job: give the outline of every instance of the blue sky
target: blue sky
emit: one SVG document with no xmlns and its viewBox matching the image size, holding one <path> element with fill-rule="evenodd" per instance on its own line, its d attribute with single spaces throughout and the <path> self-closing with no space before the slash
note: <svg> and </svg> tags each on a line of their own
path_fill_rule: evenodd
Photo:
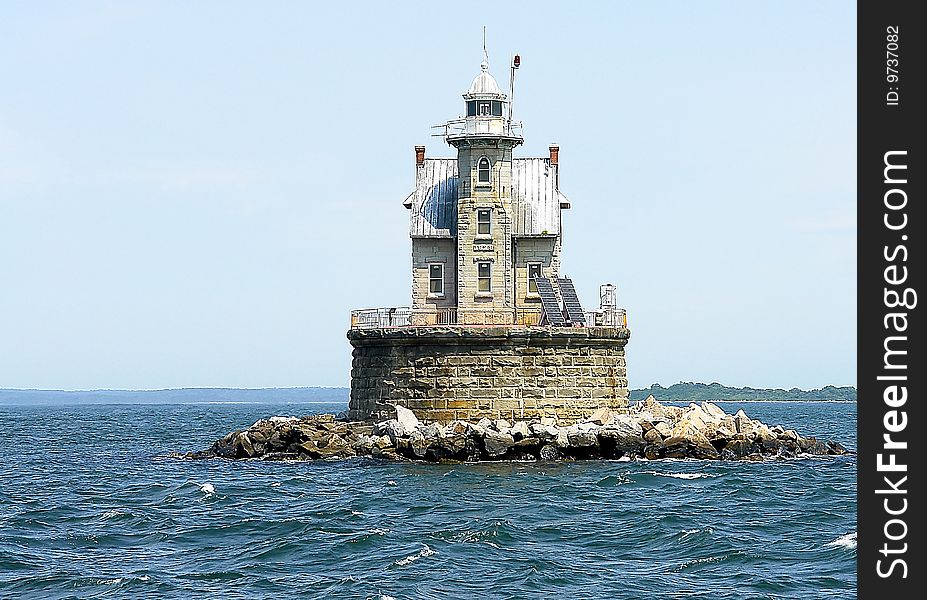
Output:
<svg viewBox="0 0 927 600">
<path fill-rule="evenodd" d="M 408 304 L 410 292 L 408 214 L 401 204 L 414 185 L 414 145 L 426 143 L 428 156 L 454 156 L 429 127 L 461 114 L 463 93 L 479 70 L 482 25 L 487 27 L 491 70 L 506 88 L 509 55 L 522 54 L 514 111 L 525 124 L 525 143 L 517 156 L 544 156 L 551 141 L 560 143 L 561 187 L 574 206 L 565 214 L 564 267 L 587 305 L 596 305 L 599 283 L 614 282 L 630 320 L 629 371 L 632 387 L 692 380 L 751 386 L 807 387 L 856 383 L 856 84 L 855 5 L 847 2 L 496 3 L 486 10 L 459 3 L 156 2 L 4 3 L 0 6 L 0 281 L 0 387 L 87 388 L 237 387 L 347 385 L 351 350 L 345 338 L 351 308 Z"/>
</svg>

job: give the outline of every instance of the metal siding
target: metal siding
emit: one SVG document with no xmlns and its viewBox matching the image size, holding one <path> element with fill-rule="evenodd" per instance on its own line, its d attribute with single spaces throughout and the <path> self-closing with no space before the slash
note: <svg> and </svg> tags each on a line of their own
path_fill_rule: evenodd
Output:
<svg viewBox="0 0 927 600">
<path fill-rule="evenodd" d="M 549 160 L 545 158 L 517 158 L 512 161 L 512 196 L 514 212 L 514 236 L 560 235 L 560 205 L 562 196 L 556 186 L 558 165 L 549 165 Z M 417 172 L 416 191 L 411 195 L 410 233 L 411 237 L 456 238 L 457 226 L 458 163 L 456 158 L 429 158 Z"/>
<path fill-rule="evenodd" d="M 549 164 L 549 160 L 542 158 L 519 158 L 513 160 L 513 174 L 512 193 L 515 216 L 514 223 L 514 235 L 524 236 L 539 235 L 560 235 L 560 195 L 556 183 L 558 166 Z"/>
<path fill-rule="evenodd" d="M 423 166 L 417 170 L 416 190 L 413 194 L 410 218 L 410 236 L 415 237 L 428 237 L 451 238 L 456 236 L 457 203 L 457 187 L 458 183 L 456 158 L 426 159 Z"/>
</svg>

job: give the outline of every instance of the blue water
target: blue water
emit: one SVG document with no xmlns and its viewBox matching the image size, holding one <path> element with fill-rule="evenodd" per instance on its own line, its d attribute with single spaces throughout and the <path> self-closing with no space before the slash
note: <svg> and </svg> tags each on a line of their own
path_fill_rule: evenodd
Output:
<svg viewBox="0 0 927 600">
<path fill-rule="evenodd" d="M 855 598 L 856 456 L 750 463 L 676 461 L 476 464 L 446 465 L 377 462 L 369 459 L 311 463 L 188 461 L 166 458 L 168 452 L 202 449 L 227 432 L 273 414 L 293 415 L 344 410 L 344 404 L 250 404 L 0 406 L 3 440 L 0 468 L 0 598 L 434 598 Z M 749 416 L 855 446 L 856 404 L 721 404 L 729 413 L 743 407 Z"/>
</svg>

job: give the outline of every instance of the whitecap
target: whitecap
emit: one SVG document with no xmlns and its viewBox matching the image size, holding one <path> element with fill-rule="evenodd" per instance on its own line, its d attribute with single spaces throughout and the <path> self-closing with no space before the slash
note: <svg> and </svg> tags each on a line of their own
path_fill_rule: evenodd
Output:
<svg viewBox="0 0 927 600">
<path fill-rule="evenodd" d="M 270 487 L 279 487 L 281 486 L 281 482 L 274 482 L 270 484 Z"/>
<path fill-rule="evenodd" d="M 836 547 L 844 547 L 850 549 L 855 549 L 857 546 L 857 532 L 850 532 L 825 545 L 827 546 Z"/>
<path fill-rule="evenodd" d="M 695 535 L 701 533 L 705 533 L 710 534 L 714 532 L 713 528 L 709 526 L 709 527 L 684 530 L 680 533 L 682 533 L 680 540 L 684 540 L 690 536 Z"/>
<path fill-rule="evenodd" d="M 378 596 L 378 600 L 396 600 L 396 598 L 392 596 L 385 594 L 381 594 Z"/>
<path fill-rule="evenodd" d="M 354 516 L 361 516 L 365 513 L 362 512 L 351 510 L 351 515 Z"/>
<path fill-rule="evenodd" d="M 397 482 L 393 480 L 388 480 L 387 483 L 388 486 L 398 486 Z"/>
<path fill-rule="evenodd" d="M 670 473 L 650 471 L 645 473 L 659 476 L 690 480 L 702 478 L 713 478 L 718 477 L 718 475 L 705 473 Z"/>
<path fill-rule="evenodd" d="M 200 486 L 201 491 L 208 496 L 215 494 L 215 487 L 210 483 L 205 483 Z"/>
<path fill-rule="evenodd" d="M 396 565 L 401 566 L 405 566 L 422 558 L 430 556 L 436 554 L 436 552 L 430 548 L 427 544 L 423 544 L 423 548 L 416 554 L 408 556 L 395 562 Z"/>
</svg>

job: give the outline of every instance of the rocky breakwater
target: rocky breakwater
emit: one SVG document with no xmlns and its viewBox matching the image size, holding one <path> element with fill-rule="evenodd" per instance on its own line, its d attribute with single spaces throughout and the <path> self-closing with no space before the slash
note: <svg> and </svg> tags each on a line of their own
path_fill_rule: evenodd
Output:
<svg viewBox="0 0 927 600">
<path fill-rule="evenodd" d="M 683 407 L 664 406 L 652 398 L 620 411 L 598 409 L 583 423 L 560 427 L 550 418 L 513 422 L 484 419 L 476 423 L 453 421 L 447 424 L 421 423 L 410 410 L 396 406 L 396 418 L 376 423 L 337 420 L 333 414 L 302 417 L 275 417 L 259 420 L 247 429 L 229 433 L 206 450 L 182 455 L 187 458 L 221 458 L 277 460 L 308 460 L 362 456 L 433 461 L 613 459 L 622 457 L 651 459 L 686 458 L 721 460 L 759 460 L 807 455 L 839 455 L 849 453 L 840 443 L 802 436 L 792 429 L 768 425 L 750 418 L 742 410 L 731 416 L 710 401 Z"/>
</svg>

